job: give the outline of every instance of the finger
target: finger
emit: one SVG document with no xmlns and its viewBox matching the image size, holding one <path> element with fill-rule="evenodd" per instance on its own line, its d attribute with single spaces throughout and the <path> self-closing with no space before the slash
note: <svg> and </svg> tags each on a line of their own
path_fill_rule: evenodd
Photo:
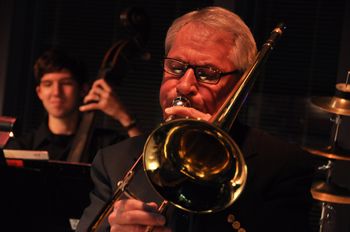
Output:
<svg viewBox="0 0 350 232">
<path fill-rule="evenodd" d="M 91 89 L 91 97 L 92 97 L 96 100 L 98 101 L 102 99 L 103 97 L 104 99 L 105 91 L 103 89 L 96 87 L 98 88 Z"/>
<path fill-rule="evenodd" d="M 93 84 L 92 87 L 92 88 L 101 89 L 103 91 L 111 91 L 112 88 L 110 86 L 106 81 L 107 80 L 101 79 L 96 80 Z"/>
<path fill-rule="evenodd" d="M 127 224 L 131 224 L 136 223 L 134 224 L 149 225 L 164 225 L 165 221 L 165 217 L 157 212 L 157 204 L 153 203 L 149 203 L 147 204 L 141 201 L 134 199 L 129 199 L 125 200 L 120 200 L 115 203 L 113 212 L 109 215 L 109 223 Z"/>
<path fill-rule="evenodd" d="M 164 225 L 166 221 L 165 216 L 162 215 L 158 213 L 154 213 L 142 210 L 124 210 L 124 211 L 116 209 L 113 213 L 111 213 L 108 219 L 111 224 L 116 223 L 122 225 L 127 225 L 134 224 L 141 225 L 162 226 Z"/>
<path fill-rule="evenodd" d="M 158 211 L 158 204 L 154 202 L 148 202 L 150 203 L 146 203 L 146 208 L 147 206 L 151 207 L 151 211 L 156 210 L 154 211 Z"/>
<path fill-rule="evenodd" d="M 91 87 L 91 89 L 99 88 L 99 87 L 104 80 L 105 79 L 98 79 L 94 81 Z"/>
<path fill-rule="evenodd" d="M 146 228 L 146 226 L 138 225 L 126 225 L 112 224 L 114 225 L 110 225 L 110 232 L 144 232 Z"/>
<path fill-rule="evenodd" d="M 96 96 L 100 97 L 103 94 L 104 90 L 100 83 L 99 84 L 96 80 L 91 87 L 87 95 L 88 96 L 93 96 L 97 97 Z"/>
<path fill-rule="evenodd" d="M 193 108 L 187 107 L 178 106 L 174 106 L 165 109 L 166 116 L 175 115 L 180 117 L 187 118 L 185 117 L 192 118 L 202 120 L 209 121 L 212 115 L 204 113 Z"/>
<path fill-rule="evenodd" d="M 147 227 L 148 226 L 138 225 L 123 225 L 115 224 L 110 227 L 110 231 L 113 232 L 145 232 Z M 171 229 L 166 227 L 164 227 L 155 226 L 152 231 L 155 232 L 171 232 Z"/>
<path fill-rule="evenodd" d="M 126 210 L 143 210 L 151 212 L 157 212 L 157 204 L 153 202 L 147 203 L 144 202 L 139 200 L 133 199 L 126 199 L 122 200 L 119 200 L 114 203 L 114 207 L 115 209 L 120 207 Z"/>
<path fill-rule="evenodd" d="M 105 91 L 106 91 L 110 92 L 112 89 L 109 84 L 108 84 L 106 80 L 102 79 L 100 79 L 98 83 L 99 83 L 99 87 L 103 89 Z"/>
<path fill-rule="evenodd" d="M 80 106 L 79 109 L 82 113 L 83 112 L 94 110 L 98 110 L 99 108 L 99 103 L 97 102 L 91 102 L 90 100 L 90 103 L 83 105 Z"/>
<path fill-rule="evenodd" d="M 100 97 L 100 95 L 91 90 L 90 90 L 88 94 L 84 97 L 83 102 L 83 103 L 87 103 L 95 101 L 95 102 L 99 102 L 97 101 L 101 100 Z"/>
<path fill-rule="evenodd" d="M 103 100 L 114 99 L 116 101 L 118 100 L 114 93 L 113 94 L 112 89 L 108 88 L 107 89 L 103 89 L 99 86 L 100 87 L 96 87 L 90 91 L 92 91 L 92 95 L 95 99 L 97 97 L 99 101 Z"/>
</svg>

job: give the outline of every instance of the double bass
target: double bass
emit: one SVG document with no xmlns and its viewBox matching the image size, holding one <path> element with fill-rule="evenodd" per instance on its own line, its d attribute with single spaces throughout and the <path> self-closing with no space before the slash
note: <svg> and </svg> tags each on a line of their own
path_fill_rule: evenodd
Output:
<svg viewBox="0 0 350 232">
<path fill-rule="evenodd" d="M 97 79 L 104 79 L 108 80 L 110 76 L 119 76 L 119 83 L 122 78 L 121 77 L 125 75 L 128 64 L 133 58 L 138 58 L 144 60 L 150 60 L 150 53 L 143 48 L 147 41 L 150 24 L 150 21 L 147 15 L 143 9 L 136 7 L 130 7 L 120 13 L 120 24 L 125 30 L 125 36 L 116 42 L 107 50 L 101 63 L 97 77 Z M 84 112 L 81 121 L 73 140 L 72 147 L 68 155 L 67 162 L 79 162 L 86 163 L 89 159 L 88 152 L 89 146 L 94 128 L 96 113 L 95 111 Z"/>
</svg>

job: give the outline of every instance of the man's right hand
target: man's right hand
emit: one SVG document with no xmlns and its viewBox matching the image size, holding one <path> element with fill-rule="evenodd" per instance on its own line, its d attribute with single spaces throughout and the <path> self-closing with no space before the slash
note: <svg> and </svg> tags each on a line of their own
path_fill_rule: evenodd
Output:
<svg viewBox="0 0 350 232">
<path fill-rule="evenodd" d="M 168 118 L 169 116 L 174 115 L 180 118 L 192 118 L 207 121 L 209 121 L 212 115 L 205 113 L 202 112 L 194 108 L 189 107 L 177 106 L 171 106 L 173 107 L 169 107 L 164 110 L 164 118 Z"/>
<path fill-rule="evenodd" d="M 165 216 L 161 215 L 157 210 L 157 204 L 152 202 L 153 203 L 146 203 L 138 200 L 132 199 L 128 199 L 124 200 L 120 200 L 114 203 L 114 208 L 113 212 L 109 215 L 108 219 L 110 226 L 110 232 L 145 232 L 148 226 L 153 226 L 153 232 L 171 232 L 171 229 L 165 227 L 166 220 Z"/>
</svg>

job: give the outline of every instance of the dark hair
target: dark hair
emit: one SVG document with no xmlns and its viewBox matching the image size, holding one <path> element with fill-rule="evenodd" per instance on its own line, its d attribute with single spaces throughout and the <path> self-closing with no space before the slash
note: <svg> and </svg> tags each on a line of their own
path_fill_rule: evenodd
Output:
<svg viewBox="0 0 350 232">
<path fill-rule="evenodd" d="M 43 76 L 48 73 L 67 71 L 71 72 L 72 76 L 81 86 L 85 81 L 85 69 L 83 64 L 77 60 L 67 54 L 62 50 L 54 48 L 44 52 L 36 61 L 34 65 L 34 76 L 37 84 L 39 84 Z"/>
</svg>

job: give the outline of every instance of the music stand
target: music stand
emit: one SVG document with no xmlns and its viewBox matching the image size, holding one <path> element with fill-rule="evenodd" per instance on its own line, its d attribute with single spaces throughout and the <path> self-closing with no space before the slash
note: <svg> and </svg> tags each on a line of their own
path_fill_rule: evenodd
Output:
<svg viewBox="0 0 350 232">
<path fill-rule="evenodd" d="M 16 120 L 16 118 L 4 116 L 0 116 L 0 167 L 2 167 L 6 166 L 6 164 L 2 149 L 4 148 L 7 143 L 9 139 L 13 134 L 12 130 L 13 128 L 13 126 Z"/>
<path fill-rule="evenodd" d="M 39 159 L 19 158 L 13 159 L 8 156 L 8 150 L 5 149 L 5 156 L 8 166 L 6 169 L 1 170 L 0 181 L 2 190 L 0 194 L 1 204 L 5 214 L 2 218 L 4 222 L 2 228 L 9 229 L 7 231 L 75 231 L 74 225 L 80 217 L 84 209 L 89 203 L 89 193 L 92 188 L 92 183 L 90 177 L 90 164 L 78 163 L 74 163 L 44 159 Z"/>
</svg>

